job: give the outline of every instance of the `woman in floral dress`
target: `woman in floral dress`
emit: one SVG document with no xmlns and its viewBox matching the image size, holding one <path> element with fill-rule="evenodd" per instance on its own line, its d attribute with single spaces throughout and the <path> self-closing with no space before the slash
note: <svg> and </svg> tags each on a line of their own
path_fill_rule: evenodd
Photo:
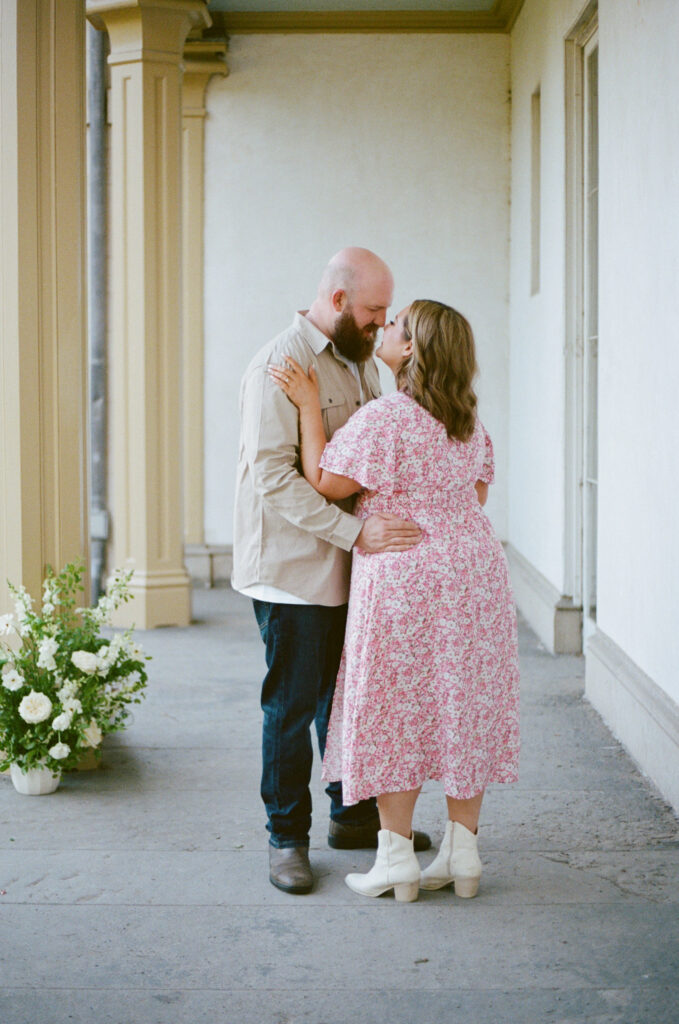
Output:
<svg viewBox="0 0 679 1024">
<path fill-rule="evenodd" d="M 313 367 L 309 377 L 294 360 L 270 372 L 300 410 L 303 474 L 320 493 L 332 500 L 358 493 L 356 516 L 387 512 L 418 523 L 422 531 L 421 544 L 404 552 L 373 554 L 354 552 L 347 630 L 327 738 L 322 777 L 328 781 L 341 779 L 347 805 L 376 794 L 381 825 L 376 863 L 368 875 L 347 875 L 347 884 L 358 893 L 375 896 L 393 888 L 397 899 L 414 900 L 419 888 L 436 889 L 453 882 L 458 896 L 475 896 L 481 872 L 475 837 L 484 789 L 489 783 L 512 782 L 517 778 L 519 743 L 518 695 L 519 679 L 515 611 L 504 552 L 482 507 L 493 479 L 493 444 L 477 416 L 473 385 L 476 363 L 472 330 L 463 315 L 440 303 L 418 299 L 386 326 L 379 354 L 397 375 L 398 391 L 362 406 L 326 445 Z M 448 811 L 444 841 L 434 862 L 422 874 L 412 848 L 412 815 L 422 784 L 430 778 L 443 782 Z"/>
</svg>

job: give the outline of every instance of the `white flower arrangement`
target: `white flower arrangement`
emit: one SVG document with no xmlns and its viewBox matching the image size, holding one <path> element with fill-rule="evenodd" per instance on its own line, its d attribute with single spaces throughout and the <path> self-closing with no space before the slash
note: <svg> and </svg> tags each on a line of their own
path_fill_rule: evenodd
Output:
<svg viewBox="0 0 679 1024">
<path fill-rule="evenodd" d="M 94 608 L 76 608 L 76 594 L 82 590 L 83 565 L 74 562 L 55 575 L 50 569 L 43 585 L 43 597 L 40 614 L 33 610 L 33 600 L 24 588 L 10 587 L 14 600 L 14 614 L 0 615 L 0 752 L 0 769 L 16 764 L 24 771 L 41 766 L 59 772 L 73 768 L 89 749 L 98 750 L 104 735 L 124 727 L 130 704 L 140 702 L 147 682 L 146 663 L 148 657 L 133 639 L 131 630 L 108 637 L 101 634 L 113 611 L 130 597 L 128 586 L 131 573 L 116 572 L 108 581 L 107 591 Z"/>
</svg>

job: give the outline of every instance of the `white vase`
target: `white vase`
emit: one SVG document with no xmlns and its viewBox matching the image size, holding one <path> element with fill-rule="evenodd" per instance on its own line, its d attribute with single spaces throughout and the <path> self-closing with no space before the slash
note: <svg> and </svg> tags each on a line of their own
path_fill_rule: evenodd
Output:
<svg viewBox="0 0 679 1024">
<path fill-rule="evenodd" d="M 60 783 L 61 775 L 52 773 L 51 769 L 47 768 L 30 769 L 24 773 L 19 766 L 11 763 L 10 770 L 11 778 L 16 791 L 24 795 L 44 795 L 54 792 Z"/>
</svg>

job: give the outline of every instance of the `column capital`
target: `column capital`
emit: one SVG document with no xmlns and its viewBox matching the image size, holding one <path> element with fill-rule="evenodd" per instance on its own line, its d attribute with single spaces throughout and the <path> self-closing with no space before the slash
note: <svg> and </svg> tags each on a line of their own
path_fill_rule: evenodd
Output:
<svg viewBox="0 0 679 1024">
<path fill-rule="evenodd" d="M 213 75 L 228 76 L 229 71 L 225 58 L 228 45 L 226 39 L 197 39 L 189 38 L 184 48 L 184 70 L 182 94 L 183 112 L 184 117 L 204 117 L 206 113 L 204 101 L 207 84 Z"/>
<path fill-rule="evenodd" d="M 95 28 L 108 31 L 111 47 L 109 63 L 114 64 L 139 62 L 165 62 L 178 63 L 181 59 L 186 38 L 191 29 L 210 27 L 211 21 L 205 0 L 87 0 L 87 16 Z"/>
</svg>

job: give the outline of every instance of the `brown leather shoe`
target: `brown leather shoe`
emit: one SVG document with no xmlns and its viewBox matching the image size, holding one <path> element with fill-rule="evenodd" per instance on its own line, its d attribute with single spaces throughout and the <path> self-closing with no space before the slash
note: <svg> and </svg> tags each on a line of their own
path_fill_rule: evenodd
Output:
<svg viewBox="0 0 679 1024">
<path fill-rule="evenodd" d="M 336 849 L 370 849 L 377 848 L 378 844 L 377 834 L 380 828 L 379 819 L 375 819 L 364 825 L 357 826 L 337 823 L 331 819 L 329 823 L 328 842 L 329 846 Z M 428 834 L 414 829 L 413 835 L 414 839 L 414 852 L 421 852 L 431 848 L 431 840 Z"/>
<path fill-rule="evenodd" d="M 306 894 L 312 891 L 313 884 L 313 876 L 309 860 L 308 848 L 304 847 L 278 848 L 269 845 L 270 882 L 279 889 L 290 894 Z"/>
</svg>

